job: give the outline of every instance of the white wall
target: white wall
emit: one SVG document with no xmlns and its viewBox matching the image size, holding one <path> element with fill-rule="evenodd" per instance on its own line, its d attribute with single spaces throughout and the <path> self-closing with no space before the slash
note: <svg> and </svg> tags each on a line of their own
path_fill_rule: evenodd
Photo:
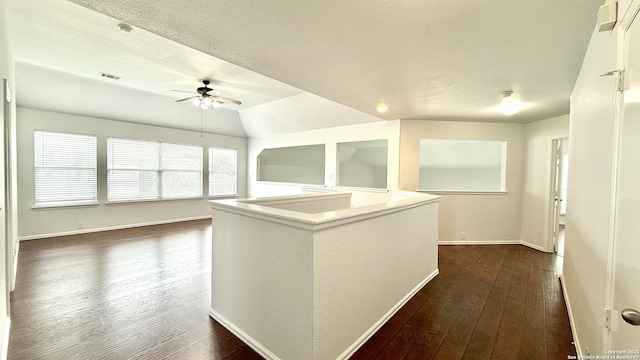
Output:
<svg viewBox="0 0 640 360">
<path fill-rule="evenodd" d="M 525 143 L 522 209 L 522 220 L 521 237 L 522 241 L 531 244 L 536 248 L 540 248 L 548 252 L 554 251 L 551 239 L 551 230 L 550 216 L 553 204 L 550 196 L 551 186 L 552 158 L 553 154 L 552 145 L 553 140 L 569 136 L 569 114 L 548 119 L 525 124 Z"/>
<path fill-rule="evenodd" d="M 612 170 L 614 151 L 614 115 L 615 77 L 600 77 L 601 73 L 616 69 L 617 31 L 600 33 L 594 32 L 571 98 L 569 155 L 568 202 L 569 209 L 566 216 L 565 251 L 563 275 L 567 298 L 576 334 L 576 341 L 583 355 L 588 346 L 592 354 L 603 354 L 604 311 L 605 303 L 608 244 L 610 221 L 612 182 Z"/>
<path fill-rule="evenodd" d="M 356 157 L 354 157 L 344 162 L 340 163 L 338 184 L 339 183 L 345 186 L 350 186 L 375 187 L 375 170 L 373 167 Z M 381 187 L 386 188 L 386 177 L 381 185 Z"/>
<path fill-rule="evenodd" d="M 8 342 L 9 318 L 10 314 L 8 310 L 7 297 L 11 281 L 7 281 L 7 275 L 12 278 L 12 271 L 7 269 L 7 257 L 6 250 L 8 242 L 10 250 L 12 248 L 11 239 L 6 237 L 6 232 L 5 223 L 7 215 L 14 210 L 5 208 L 5 197 L 4 184 L 9 174 L 5 170 L 4 158 L 5 160 L 4 151 L 5 146 L 4 135 L 0 140 L 0 174 L 0 184 L 3 188 L 0 192 L 0 290 L 0 332 L 0 340 L 2 348 L 1 358 L 6 358 L 6 354 Z M 0 87 L 4 79 L 10 80 L 12 95 L 14 92 L 14 64 L 8 34 L 8 19 L 7 4 L 5 0 L 0 0 Z M 15 113 L 15 100 L 10 106 L 11 114 L 10 118 L 5 118 L 4 113 L 4 106 L 0 106 L 3 134 L 6 121 L 15 124 L 15 120 L 13 116 Z M 0 103 L 4 103 L 4 99 L 0 99 Z M 5 91 L 0 91 L 1 95 Z"/>
<path fill-rule="evenodd" d="M 249 138 L 276 136 L 285 133 L 299 133 L 314 130 L 361 124 L 380 122 L 384 120 L 313 94 L 304 92 L 302 93 L 248 108 L 239 111 L 243 126 Z"/>
<path fill-rule="evenodd" d="M 204 111 L 192 105 L 189 101 L 177 104 L 173 101 L 179 98 L 189 96 L 189 94 L 174 92 L 172 97 L 132 88 L 124 84 L 119 84 L 114 81 L 108 82 L 98 77 L 97 72 L 80 76 L 34 65 L 18 62 L 16 66 L 17 90 L 19 94 L 21 107 L 73 114 L 90 117 L 104 117 L 106 113 L 110 119 L 163 127 L 171 127 L 194 131 L 204 130 L 205 132 L 237 137 L 246 137 L 238 112 L 232 109 L 221 107 L 213 111 Z M 181 119 L 180 125 L 176 125 L 173 119 Z M 93 62 L 88 62 L 92 69 L 96 66 Z M 191 85 L 198 86 L 195 80 Z M 22 43 L 28 40 L 20 39 Z M 186 85 L 185 90 L 190 88 Z"/>
<path fill-rule="evenodd" d="M 256 181 L 256 156 L 265 148 L 324 143 L 326 147 L 326 155 L 325 186 L 331 187 L 335 184 L 336 158 L 336 146 L 337 142 L 383 139 L 389 139 L 388 170 L 388 188 L 414 191 L 418 189 L 419 160 L 419 138 L 428 138 L 478 140 L 494 140 L 507 141 L 507 169 L 506 180 L 507 194 L 475 195 L 444 195 L 441 200 L 440 209 L 439 238 L 441 242 L 469 243 L 520 243 L 521 237 L 522 183 L 525 133 L 523 124 L 514 124 L 412 120 L 398 120 L 340 127 L 302 132 L 249 140 L 248 179 L 248 192 L 251 197 L 300 193 L 300 186 L 291 186 Z M 465 232 L 465 242 L 460 242 L 460 232 Z"/>
<path fill-rule="evenodd" d="M 364 161 L 359 158 L 356 152 L 356 156 L 340 164 L 338 183 L 344 186 L 358 186 L 370 188 L 387 188 L 387 167 L 375 167 Z"/>
<path fill-rule="evenodd" d="M 206 149 L 210 146 L 238 149 L 238 192 L 240 197 L 246 196 L 246 139 L 234 137 L 158 127 L 23 108 L 18 108 L 18 178 L 20 203 L 19 208 L 19 235 L 21 239 L 26 239 L 81 232 L 75 227 L 78 222 L 83 222 L 83 231 L 93 231 L 198 218 L 210 216 L 210 210 L 206 199 L 186 200 L 177 200 L 106 205 L 106 137 L 113 137 L 160 141 L 205 146 L 204 162 L 207 162 L 208 155 Z M 33 210 L 34 200 L 33 133 L 34 129 L 51 131 L 68 132 L 98 135 L 98 206 L 58 208 Z M 203 194 L 209 193 L 206 184 Z M 208 178 L 206 172 L 203 177 Z"/>
<path fill-rule="evenodd" d="M 397 189 L 398 175 L 399 121 L 378 121 L 378 122 L 307 131 L 260 138 L 249 139 L 248 152 L 248 167 L 247 172 L 248 192 L 251 197 L 293 194 L 300 193 L 300 186 L 260 182 L 256 181 L 257 177 L 257 157 L 263 149 L 267 148 L 319 144 L 325 144 L 325 187 L 334 189 L 336 182 L 336 174 L 338 165 L 337 156 L 337 143 L 341 142 L 388 139 L 388 153 L 387 162 L 388 166 L 387 183 L 387 189 Z"/>
<path fill-rule="evenodd" d="M 419 189 L 448 190 L 452 190 L 473 189 L 477 191 L 500 191 L 501 177 L 502 172 L 500 167 L 466 167 L 462 168 L 456 167 L 421 167 L 419 175 Z"/>
<path fill-rule="evenodd" d="M 402 120 L 400 128 L 400 172 L 399 189 L 413 191 L 418 190 L 419 169 L 420 139 L 498 140 L 507 142 L 506 194 L 486 194 L 482 195 L 462 194 L 444 194 L 440 201 L 439 241 L 446 243 L 519 243 L 521 238 L 520 233 L 520 224 L 523 165 L 524 125 L 519 124 L 439 121 L 411 120 Z M 465 232 L 465 241 L 460 240 L 460 232 Z"/>
<path fill-rule="evenodd" d="M 262 179 L 269 179 L 265 181 L 280 182 L 288 182 L 313 184 L 324 181 L 324 166 L 320 167 L 314 166 L 304 166 L 298 165 L 294 166 L 280 165 L 261 165 L 260 170 L 260 175 Z"/>
</svg>

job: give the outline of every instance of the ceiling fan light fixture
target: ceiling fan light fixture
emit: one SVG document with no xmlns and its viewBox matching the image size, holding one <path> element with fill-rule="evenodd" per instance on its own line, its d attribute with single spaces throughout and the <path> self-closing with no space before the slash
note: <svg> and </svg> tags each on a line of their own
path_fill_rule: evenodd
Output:
<svg viewBox="0 0 640 360">
<path fill-rule="evenodd" d="M 216 109 L 220 106 L 220 102 L 217 101 L 213 99 L 213 97 L 206 95 L 208 96 L 203 96 L 196 98 L 193 99 L 192 102 L 195 106 L 205 110 L 209 109 L 209 107 Z"/>
<path fill-rule="evenodd" d="M 223 93 L 221 91 L 209 88 L 210 80 L 203 80 L 204 87 L 197 88 L 195 93 L 196 95 L 180 99 L 174 101 L 176 102 L 191 101 L 193 105 L 199 107 L 204 110 L 208 109 L 210 107 L 216 110 L 222 103 L 231 103 L 237 105 L 243 104 L 240 101 L 225 97 L 219 95 Z M 177 91 L 183 92 L 182 90 L 172 90 Z"/>
</svg>

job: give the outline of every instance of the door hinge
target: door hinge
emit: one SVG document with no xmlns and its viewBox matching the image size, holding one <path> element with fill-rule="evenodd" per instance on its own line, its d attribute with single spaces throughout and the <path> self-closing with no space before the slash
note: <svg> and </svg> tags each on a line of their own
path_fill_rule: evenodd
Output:
<svg viewBox="0 0 640 360">
<path fill-rule="evenodd" d="M 607 308 L 604 309 L 605 313 L 605 327 L 607 330 L 611 330 L 611 309 Z"/>
<path fill-rule="evenodd" d="M 624 70 L 619 70 L 617 76 L 616 81 L 617 91 L 620 92 L 624 91 L 624 74 L 625 74 Z"/>
</svg>

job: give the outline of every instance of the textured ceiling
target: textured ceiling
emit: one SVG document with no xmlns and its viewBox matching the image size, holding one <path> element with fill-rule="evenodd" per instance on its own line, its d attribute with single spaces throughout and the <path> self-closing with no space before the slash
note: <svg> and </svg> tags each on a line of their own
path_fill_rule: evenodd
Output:
<svg viewBox="0 0 640 360">
<path fill-rule="evenodd" d="M 242 100 L 242 109 L 308 92 L 380 118 L 528 122 L 568 113 L 570 95 L 595 24 L 596 11 L 603 0 L 496 0 L 492 1 L 460 0 L 285 1 L 119 0 L 71 0 L 82 8 L 63 0 L 10 0 L 12 27 L 17 34 L 16 57 L 19 61 L 82 76 L 95 76 L 97 64 L 102 65 L 101 70 L 123 75 L 122 85 L 174 97 L 169 90 L 196 88 L 195 81 L 207 77 L 228 96 Z M 499 93 L 510 89 L 519 95 L 526 108 L 509 119 L 498 111 Z M 131 24 L 135 30 L 125 37 L 115 28 L 119 20 Z M 375 107 L 382 101 L 391 108 L 385 115 L 376 114 Z"/>
</svg>

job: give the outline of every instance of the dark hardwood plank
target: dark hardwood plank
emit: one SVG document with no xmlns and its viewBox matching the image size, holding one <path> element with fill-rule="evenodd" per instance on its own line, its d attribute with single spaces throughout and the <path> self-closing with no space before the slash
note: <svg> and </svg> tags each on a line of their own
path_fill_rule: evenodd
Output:
<svg viewBox="0 0 640 360">
<path fill-rule="evenodd" d="M 432 293 L 401 329 L 397 330 L 399 324 L 393 323 L 395 337 L 373 337 L 355 354 L 354 359 L 376 358 L 383 359 L 495 359 L 529 358 L 550 359 L 566 358 L 570 355 L 575 355 L 567 314 L 558 279 L 558 262 L 562 258 L 517 245 L 494 245 L 490 246 L 439 246 L 439 263 L 440 275 L 420 291 Z"/>
<path fill-rule="evenodd" d="M 558 339 L 561 341 L 547 341 L 547 359 L 556 359 L 561 358 L 567 354 L 575 355 L 575 351 L 570 324 L 566 319 L 568 314 L 559 278 L 561 267 L 557 263 L 561 263 L 562 257 L 558 262 L 552 257 L 546 257 L 545 260 L 544 292 L 545 296 L 545 314 L 547 339 Z"/>
<path fill-rule="evenodd" d="M 500 268 L 497 273 L 493 283 L 468 344 L 462 359 L 488 359 L 491 355 L 497 334 L 507 297 L 511 275 L 511 270 L 514 264 L 513 256 L 516 252 L 516 248 L 503 248 L 500 256 Z"/>
<path fill-rule="evenodd" d="M 12 320 L 8 359 L 261 359 L 257 353 L 208 316 L 210 296 L 210 221 L 199 221 L 21 242 L 16 291 L 11 294 Z M 517 245 L 494 245 L 490 246 L 439 246 L 439 275 L 423 288 L 353 355 L 352 359 L 559 359 L 575 354 L 567 313 L 558 278 L 561 258 Z"/>
<path fill-rule="evenodd" d="M 527 293 L 526 297 L 522 330 L 522 337 L 519 359 L 546 359 L 547 338 L 546 334 L 544 297 L 543 293 L 544 287 L 544 270 L 542 266 L 543 258 L 538 256 L 530 256 L 529 271 L 527 282 Z"/>
<path fill-rule="evenodd" d="M 232 358 L 237 355 L 243 358 L 260 358 L 255 352 L 208 316 L 210 296 L 210 220 L 29 241 L 21 244 L 16 290 L 12 294 L 12 324 L 9 348 L 9 359 L 160 359 L 164 358 L 217 359 Z"/>
<path fill-rule="evenodd" d="M 496 277 L 501 266 L 504 256 L 504 251 L 494 252 L 495 249 L 485 248 L 480 250 L 481 254 L 475 266 L 467 269 L 469 273 L 463 277 L 465 283 L 460 287 L 463 291 L 462 296 L 463 301 L 460 301 L 460 297 L 452 297 L 450 301 L 456 306 L 457 315 L 455 320 L 444 340 L 435 355 L 433 359 L 461 359 L 464 354 Z"/>
<path fill-rule="evenodd" d="M 461 288 L 454 286 L 452 281 L 443 281 L 440 288 L 437 291 L 431 286 L 435 279 L 421 291 L 433 291 L 432 295 L 398 333 L 395 337 L 390 340 L 375 357 L 377 359 L 399 359 L 405 357 L 412 357 L 425 355 L 415 352 L 421 347 L 416 347 L 415 343 L 420 340 L 421 336 L 428 332 L 441 332 L 445 334 L 452 324 L 455 318 L 455 312 L 452 303 L 449 301 L 451 293 Z M 452 279 L 455 278 L 459 271 L 459 267 L 463 267 L 470 263 L 474 263 L 478 260 L 479 254 L 467 254 L 456 259 L 452 262 L 457 264 L 458 268 L 452 269 Z M 369 341 L 366 346 L 374 341 Z"/>
<path fill-rule="evenodd" d="M 437 290 L 439 281 L 433 279 L 434 285 L 427 291 L 420 291 L 409 301 L 380 329 L 373 335 L 367 343 L 371 345 L 361 347 L 357 353 L 353 355 L 351 359 L 372 359 L 378 354 L 389 340 L 395 336 L 415 313 L 419 310 L 421 306 L 431 298 Z"/>
<path fill-rule="evenodd" d="M 528 288 L 529 260 L 529 252 L 519 248 L 515 255 L 517 262 L 512 271 L 512 275 L 508 294 L 500 324 L 498 330 L 494 347 L 492 354 L 492 359 L 500 359 L 515 358 L 519 356 L 525 307 L 526 296 Z"/>
</svg>

